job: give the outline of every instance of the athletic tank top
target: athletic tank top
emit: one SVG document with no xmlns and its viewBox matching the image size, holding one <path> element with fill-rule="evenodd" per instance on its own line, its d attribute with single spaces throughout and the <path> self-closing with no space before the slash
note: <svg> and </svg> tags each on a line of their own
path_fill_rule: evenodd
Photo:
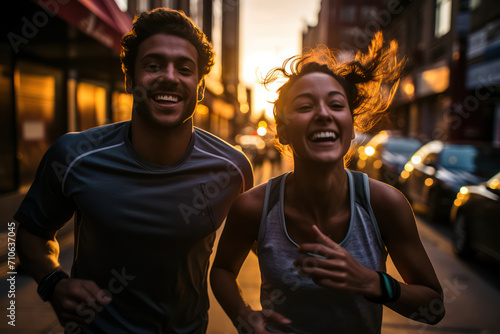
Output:
<svg viewBox="0 0 500 334">
<path fill-rule="evenodd" d="M 287 173 L 270 180 L 267 186 L 263 211 L 258 238 L 258 255 L 262 281 L 261 290 L 261 304 L 264 310 L 269 309 L 279 313 L 293 321 L 288 330 L 298 334 L 309 333 L 313 334 L 324 333 L 380 333 L 382 321 L 382 305 L 368 301 L 361 295 L 349 294 L 320 286 L 314 283 L 311 278 L 299 275 L 292 261 L 304 256 L 296 251 L 298 244 L 293 241 L 287 232 L 284 213 L 284 192 Z M 350 221 L 347 235 L 340 245 L 348 251 L 355 259 L 368 268 L 379 271 L 385 271 L 385 263 L 387 255 L 369 200 L 369 193 L 368 177 L 364 174 L 346 170 L 349 182 L 350 210 Z"/>
</svg>

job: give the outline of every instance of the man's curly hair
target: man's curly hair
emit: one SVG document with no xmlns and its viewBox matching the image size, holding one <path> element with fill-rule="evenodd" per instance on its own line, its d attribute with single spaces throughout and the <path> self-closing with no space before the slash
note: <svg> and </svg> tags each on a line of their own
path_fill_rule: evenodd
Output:
<svg viewBox="0 0 500 334">
<path fill-rule="evenodd" d="M 194 24 L 194 22 L 181 11 L 165 8 L 158 8 L 142 13 L 135 17 L 132 30 L 125 34 L 121 40 L 122 50 L 120 56 L 122 64 L 122 70 L 125 75 L 132 79 L 134 78 L 135 68 L 135 62 L 137 55 L 139 45 L 145 40 L 151 36 L 160 33 L 177 36 L 186 39 L 196 48 L 198 56 L 198 68 L 199 80 L 209 73 L 214 64 L 215 54 L 211 45 L 206 36 L 201 29 Z"/>
</svg>

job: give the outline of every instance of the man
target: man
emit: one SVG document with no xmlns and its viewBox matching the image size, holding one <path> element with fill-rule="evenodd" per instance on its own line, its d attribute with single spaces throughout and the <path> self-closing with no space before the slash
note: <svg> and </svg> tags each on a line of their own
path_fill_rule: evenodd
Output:
<svg viewBox="0 0 500 334">
<path fill-rule="evenodd" d="M 133 94 L 134 104 L 131 121 L 108 125 L 77 133 L 66 134 L 56 141 L 45 155 L 39 167 L 35 180 L 14 218 L 20 223 L 17 249 L 23 265 L 39 284 L 38 291 L 43 300 L 49 300 L 66 332 L 105 333 L 202 333 L 206 331 L 208 318 L 207 273 L 216 230 L 221 226 L 234 197 L 253 186 L 252 168 L 244 155 L 213 135 L 193 127 L 192 117 L 197 103 L 203 98 L 204 78 L 213 65 L 213 51 L 202 31 L 182 13 L 168 9 L 157 9 L 143 14 L 135 20 L 133 30 L 123 37 L 121 59 L 128 92 Z M 58 263 L 59 247 L 55 234 L 71 217 L 75 212 L 75 254 L 70 279 Z"/>
</svg>

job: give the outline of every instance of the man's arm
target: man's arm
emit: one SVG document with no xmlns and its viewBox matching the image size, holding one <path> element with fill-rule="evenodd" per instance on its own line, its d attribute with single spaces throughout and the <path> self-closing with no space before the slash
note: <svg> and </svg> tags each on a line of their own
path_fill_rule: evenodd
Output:
<svg viewBox="0 0 500 334">
<path fill-rule="evenodd" d="M 60 251 L 58 242 L 55 236 L 55 231 L 51 236 L 51 238 L 43 238 L 31 233 L 20 224 L 17 232 L 16 247 L 20 261 L 28 274 L 38 283 L 45 277 L 52 272 L 56 270 L 62 270 L 58 260 Z"/>
<path fill-rule="evenodd" d="M 87 327 L 95 316 L 89 317 L 103 310 L 103 305 L 107 304 L 112 300 L 92 281 L 68 278 L 59 280 L 56 284 L 52 295 L 49 299 L 57 315 L 60 322 L 63 326 L 82 327 Z M 46 237 L 41 237 L 34 234 L 29 231 L 20 224 L 17 234 L 16 243 L 16 247 L 20 261 L 27 273 L 33 277 L 38 284 L 55 271 L 61 271 L 62 269 L 59 263 L 59 244 L 56 238 L 56 232 Z"/>
</svg>

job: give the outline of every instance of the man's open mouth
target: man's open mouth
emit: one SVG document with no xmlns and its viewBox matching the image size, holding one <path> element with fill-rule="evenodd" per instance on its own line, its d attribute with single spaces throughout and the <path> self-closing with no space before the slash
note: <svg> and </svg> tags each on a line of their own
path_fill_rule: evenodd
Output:
<svg viewBox="0 0 500 334">
<path fill-rule="evenodd" d="M 176 95 L 164 94 L 156 94 L 152 96 L 154 100 L 159 103 L 166 103 L 170 102 L 175 103 L 179 102 L 181 99 L 180 97 Z"/>
</svg>

